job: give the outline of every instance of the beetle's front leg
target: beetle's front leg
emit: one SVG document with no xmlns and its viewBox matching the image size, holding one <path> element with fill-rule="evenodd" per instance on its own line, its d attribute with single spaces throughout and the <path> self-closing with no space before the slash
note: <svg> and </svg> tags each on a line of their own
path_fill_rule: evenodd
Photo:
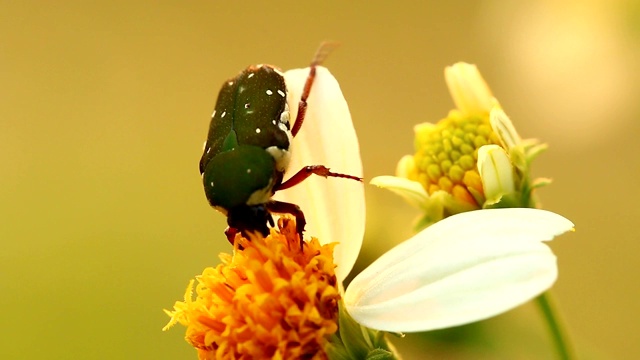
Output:
<svg viewBox="0 0 640 360">
<path fill-rule="evenodd" d="M 338 173 L 331 172 L 330 169 L 322 165 L 312 165 L 310 166 L 306 166 L 300 170 L 290 178 L 275 188 L 274 191 L 283 190 L 294 186 L 300 183 L 313 174 L 325 177 L 325 178 L 330 177 L 346 178 L 362 182 L 362 178 L 350 175 Z"/>
<path fill-rule="evenodd" d="M 296 232 L 298 233 L 300 242 L 300 249 L 302 250 L 304 242 L 303 241 L 303 232 L 306 225 L 306 220 L 304 214 L 298 205 L 281 201 L 271 200 L 266 205 L 267 209 L 272 212 L 276 213 L 285 214 L 290 214 L 294 216 L 296 220 Z"/>
</svg>

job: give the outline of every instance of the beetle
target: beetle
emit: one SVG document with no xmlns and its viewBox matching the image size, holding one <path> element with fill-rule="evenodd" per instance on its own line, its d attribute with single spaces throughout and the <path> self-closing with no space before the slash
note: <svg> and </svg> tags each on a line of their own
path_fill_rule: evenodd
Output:
<svg viewBox="0 0 640 360">
<path fill-rule="evenodd" d="M 296 229 L 303 247 L 303 233 L 306 223 L 304 214 L 298 205 L 271 199 L 275 192 L 290 188 L 300 183 L 313 174 L 325 177 L 336 177 L 362 181 L 360 177 L 332 172 L 325 165 L 312 165 L 304 167 L 285 181 L 284 175 L 288 167 L 291 156 L 290 144 L 301 128 L 305 118 L 307 103 L 316 74 L 316 67 L 321 65 L 336 43 L 322 43 L 312 60 L 298 106 L 297 115 L 291 127 L 287 86 L 283 74 L 277 67 L 263 64 L 250 66 L 224 83 L 219 93 L 199 166 L 206 196 L 210 205 L 227 216 L 228 229 L 224 232 L 231 243 L 238 232 L 246 236 L 248 232 L 257 231 L 266 237 L 274 223 L 272 213 L 291 214 L 296 218 Z"/>
</svg>

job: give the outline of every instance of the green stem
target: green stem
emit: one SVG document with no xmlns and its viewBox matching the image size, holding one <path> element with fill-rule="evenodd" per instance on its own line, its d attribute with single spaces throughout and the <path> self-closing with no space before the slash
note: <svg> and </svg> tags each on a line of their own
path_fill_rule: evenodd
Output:
<svg viewBox="0 0 640 360">
<path fill-rule="evenodd" d="M 536 298 L 536 302 L 542 312 L 547 324 L 549 330 L 552 336 L 559 359 L 566 360 L 576 359 L 576 357 L 567 334 L 561 321 L 559 314 L 558 314 L 551 296 L 550 292 L 547 291 Z"/>
<path fill-rule="evenodd" d="M 564 360 L 573 360 L 577 358 L 569 338 L 568 334 L 565 329 L 549 290 L 547 291 L 536 298 L 536 302 L 540 309 L 543 315 L 550 333 L 551 333 L 556 350 L 559 359 Z M 527 191 L 529 198 L 528 206 L 532 208 L 539 208 L 537 203 L 527 183 Z"/>
</svg>

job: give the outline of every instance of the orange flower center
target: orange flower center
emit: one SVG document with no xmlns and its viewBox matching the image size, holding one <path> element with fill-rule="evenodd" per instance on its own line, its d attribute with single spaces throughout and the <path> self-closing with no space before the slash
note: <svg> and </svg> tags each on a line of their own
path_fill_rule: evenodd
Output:
<svg viewBox="0 0 640 360">
<path fill-rule="evenodd" d="M 222 263 L 214 268 L 207 268 L 197 277 L 196 298 L 192 299 L 193 279 L 188 287 L 185 300 L 176 302 L 173 311 L 166 311 L 172 318 L 164 330 L 178 322 L 187 327 L 186 340 L 198 350 L 199 359 L 272 358 L 290 359 L 295 358 L 326 358 L 324 347 L 327 337 L 337 332 L 338 302 L 340 296 L 334 271 L 333 254 L 333 244 L 322 245 L 314 238 L 301 249 L 293 219 L 281 218 L 278 224 L 279 229 L 272 229 L 269 237 L 251 236 L 250 240 L 236 235 L 234 255 L 220 254 Z"/>
</svg>

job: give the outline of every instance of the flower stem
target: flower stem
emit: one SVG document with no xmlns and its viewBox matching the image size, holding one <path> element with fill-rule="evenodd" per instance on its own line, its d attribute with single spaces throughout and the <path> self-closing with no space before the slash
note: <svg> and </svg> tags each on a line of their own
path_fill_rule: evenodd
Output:
<svg viewBox="0 0 640 360">
<path fill-rule="evenodd" d="M 549 330 L 552 336 L 559 359 L 566 360 L 576 359 L 575 354 L 571 345 L 568 335 L 565 330 L 550 293 L 549 290 L 536 298 L 536 301 L 546 321 Z"/>
</svg>

